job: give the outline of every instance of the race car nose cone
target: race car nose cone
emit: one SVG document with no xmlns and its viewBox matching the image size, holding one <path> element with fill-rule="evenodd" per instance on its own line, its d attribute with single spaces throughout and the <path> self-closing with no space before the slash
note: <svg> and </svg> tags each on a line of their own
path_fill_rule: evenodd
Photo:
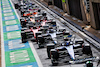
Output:
<svg viewBox="0 0 100 67">
<path fill-rule="evenodd" d="M 74 44 L 72 43 L 74 42 L 70 42 L 70 45 Z"/>
<path fill-rule="evenodd" d="M 89 44 L 85 44 L 85 46 L 89 46 Z"/>
<path fill-rule="evenodd" d="M 69 61 L 69 63 L 73 64 L 74 62 L 73 61 Z"/>
</svg>

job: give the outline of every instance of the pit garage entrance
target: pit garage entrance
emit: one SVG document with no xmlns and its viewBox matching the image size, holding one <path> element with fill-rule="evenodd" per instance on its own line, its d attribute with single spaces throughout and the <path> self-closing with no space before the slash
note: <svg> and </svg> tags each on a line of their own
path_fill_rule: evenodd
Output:
<svg viewBox="0 0 100 67">
<path fill-rule="evenodd" d="M 62 1 L 60 0 L 54 0 L 54 5 L 63 10 Z"/>
<path fill-rule="evenodd" d="M 93 5 L 94 18 L 95 19 L 96 29 L 99 29 L 100 31 L 100 3 L 92 3 Z"/>
<path fill-rule="evenodd" d="M 79 19 L 82 20 L 83 20 L 82 15 L 81 9 L 80 0 L 68 0 L 69 7 L 70 13 L 70 15 L 74 16 Z"/>
</svg>

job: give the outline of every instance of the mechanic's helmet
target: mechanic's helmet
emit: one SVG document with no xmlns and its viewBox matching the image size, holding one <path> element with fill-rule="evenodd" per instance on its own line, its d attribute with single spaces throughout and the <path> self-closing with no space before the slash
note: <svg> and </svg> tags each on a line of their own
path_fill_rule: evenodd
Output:
<svg viewBox="0 0 100 67">
<path fill-rule="evenodd" d="M 50 28 L 49 33 L 54 33 L 54 31 L 55 30 L 51 29 Z"/>
</svg>

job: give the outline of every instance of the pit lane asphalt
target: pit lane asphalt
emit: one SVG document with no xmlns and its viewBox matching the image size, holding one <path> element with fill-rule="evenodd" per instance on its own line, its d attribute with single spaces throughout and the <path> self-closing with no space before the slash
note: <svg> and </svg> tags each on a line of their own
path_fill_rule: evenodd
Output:
<svg viewBox="0 0 100 67">
<path fill-rule="evenodd" d="M 35 49 L 37 51 L 37 53 L 44 67 L 84 67 L 85 64 L 74 64 L 74 65 L 67 65 L 67 64 L 63 64 L 62 63 L 57 66 L 52 66 L 51 61 L 50 59 L 48 59 L 48 57 L 47 57 L 47 51 L 46 48 L 41 48 L 41 49 L 38 49 L 38 45 L 35 42 L 33 42 L 33 46 L 35 47 Z M 76 35 L 76 38 L 81 38 L 81 37 L 84 38 L 84 37 L 82 37 L 82 36 L 80 37 L 81 36 L 71 30 L 72 30 L 67 27 L 64 24 L 60 23 L 63 22 L 63 21 L 61 21 L 62 20 L 62 18 L 60 18 L 56 15 L 55 14 L 52 14 L 53 15 L 49 14 L 50 12 L 47 12 L 47 10 L 46 10 L 40 6 L 42 9 L 43 10 L 47 12 L 47 16 L 50 19 L 51 18 L 55 19 L 56 20 L 57 24 L 59 26 L 59 28 L 65 28 L 68 31 L 72 32 L 74 34 Z M 91 46 L 92 48 L 91 48 L 93 52 L 93 54 L 94 56 L 100 56 L 100 52 L 98 52 L 93 46 Z M 20 17 L 22 16 L 20 16 L 20 13 L 17 9 L 17 11 Z M 97 64 L 95 61 L 94 66 L 96 67 Z M 14 0 L 12 0 L 14 4 L 15 2 L 18 2 Z M 55 17 L 57 17 L 55 18 Z M 85 41 L 87 43 L 86 41 Z M 64 21 L 65 22 L 65 21 Z M 100 66 L 100 65 L 99 66 Z"/>
</svg>

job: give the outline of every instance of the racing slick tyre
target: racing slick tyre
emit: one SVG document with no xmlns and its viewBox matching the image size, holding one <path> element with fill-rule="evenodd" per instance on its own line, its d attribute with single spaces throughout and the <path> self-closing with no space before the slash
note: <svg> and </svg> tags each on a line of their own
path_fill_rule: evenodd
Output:
<svg viewBox="0 0 100 67">
<path fill-rule="evenodd" d="M 22 43 L 26 43 L 27 42 L 26 38 L 27 40 L 26 33 L 23 31 L 21 31 L 21 35 Z"/>
<path fill-rule="evenodd" d="M 20 19 L 21 24 L 22 28 L 26 27 L 27 22 L 24 21 L 26 20 Z"/>
<path fill-rule="evenodd" d="M 51 49 L 50 53 L 51 51 L 51 62 L 53 66 L 57 66 L 58 65 L 58 61 L 59 55 L 57 51 L 58 50 L 52 49 Z"/>
<path fill-rule="evenodd" d="M 47 14 L 46 13 L 42 13 L 42 16 L 46 16 Z"/>
<path fill-rule="evenodd" d="M 50 54 L 50 50 L 53 49 L 54 49 L 55 45 L 52 43 L 48 44 L 47 45 L 47 52 L 48 58 L 51 58 Z"/>
<path fill-rule="evenodd" d="M 44 44 L 45 40 L 40 34 L 37 39 L 38 39 L 38 44 L 39 48 L 45 47 L 44 46 Z"/>
<path fill-rule="evenodd" d="M 36 34 L 36 39 L 38 45 L 38 35 L 41 35 L 43 33 L 40 31 L 39 30 Z"/>
<path fill-rule="evenodd" d="M 35 42 L 36 42 L 36 39 L 33 37 L 29 39 L 30 41 Z"/>
<path fill-rule="evenodd" d="M 86 67 L 94 67 L 92 62 L 91 61 L 87 61 L 86 63 Z"/>
<path fill-rule="evenodd" d="M 27 30 L 27 28 L 21 28 L 21 31 Z"/>
<path fill-rule="evenodd" d="M 15 9 L 18 9 L 19 7 L 20 6 L 16 3 L 17 4 L 13 4 L 15 5 Z"/>
<path fill-rule="evenodd" d="M 88 44 L 84 44 L 86 45 L 84 46 L 82 52 L 84 53 L 82 54 L 91 55 L 92 57 L 92 52 L 91 48 Z"/>
</svg>

